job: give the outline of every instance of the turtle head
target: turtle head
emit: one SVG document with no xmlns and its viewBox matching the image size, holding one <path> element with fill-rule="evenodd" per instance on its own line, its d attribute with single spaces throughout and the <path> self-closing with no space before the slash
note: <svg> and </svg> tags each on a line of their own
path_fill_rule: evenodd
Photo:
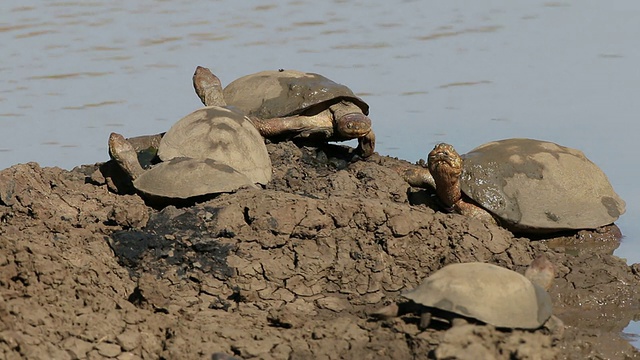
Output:
<svg viewBox="0 0 640 360">
<path fill-rule="evenodd" d="M 529 279 L 533 283 L 537 285 L 548 291 L 552 284 L 553 280 L 555 276 L 555 268 L 553 264 L 545 255 L 541 255 L 534 259 L 525 272 L 525 277 Z"/>
<path fill-rule="evenodd" d="M 462 196 L 460 188 L 460 176 L 462 172 L 462 159 L 451 145 L 444 143 L 440 143 L 435 146 L 428 156 L 428 168 L 435 181 L 436 187 L 436 192 L 440 200 L 447 209 L 453 209 L 454 205 L 458 203 Z"/>
<path fill-rule="evenodd" d="M 367 134 L 371 131 L 371 121 L 369 117 L 360 112 L 361 113 L 355 112 L 357 113 L 349 113 L 342 116 L 336 119 L 336 128 L 339 134 L 351 138 L 358 138 L 363 136 Z"/>
<path fill-rule="evenodd" d="M 108 141 L 109 155 L 122 169 L 133 180 L 139 177 L 144 171 L 138 160 L 137 153 L 132 144 L 120 134 L 112 132 Z"/>
<path fill-rule="evenodd" d="M 371 130 L 371 120 L 368 116 L 364 114 L 362 109 L 357 105 L 350 101 L 344 99 L 332 105 L 329 108 L 333 115 L 334 121 L 334 127 L 338 134 L 346 138 L 359 138 L 368 134 Z"/>
<path fill-rule="evenodd" d="M 197 66 L 197 67 L 193 76 L 193 85 L 196 93 L 205 106 L 226 106 L 223 94 L 223 90 L 220 79 L 212 73 L 208 68 Z"/>
<path fill-rule="evenodd" d="M 454 146 L 444 143 L 438 143 L 428 155 L 428 167 L 433 176 L 444 177 L 453 177 L 458 178 L 462 172 L 462 159 L 453 147 Z"/>
</svg>

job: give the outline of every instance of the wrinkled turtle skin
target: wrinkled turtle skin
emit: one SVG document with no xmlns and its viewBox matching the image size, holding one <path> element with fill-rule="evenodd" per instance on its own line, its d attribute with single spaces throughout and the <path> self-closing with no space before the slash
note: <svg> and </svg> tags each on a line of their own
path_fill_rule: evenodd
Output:
<svg viewBox="0 0 640 360">
<path fill-rule="evenodd" d="M 527 273 L 533 280 L 511 270 L 493 264 L 477 262 L 450 264 L 431 274 L 416 288 L 403 293 L 402 297 L 410 301 L 410 305 L 415 305 L 412 312 L 421 313 L 420 329 L 426 329 L 434 316 L 452 322 L 458 318 L 477 320 L 501 328 L 537 329 L 545 325 L 552 316 L 552 302 L 547 290 L 550 286 L 555 274 L 554 267 L 545 256 L 533 261 Z M 383 318 L 400 314 L 398 305 L 393 304 L 371 314 Z M 561 326 L 561 321 L 554 317 L 552 326 Z M 543 283 L 535 283 L 538 279 Z"/>
<path fill-rule="evenodd" d="M 336 83 L 320 75 L 290 70 L 280 71 L 265 71 L 245 76 L 234 81 L 225 88 L 222 96 L 229 106 L 237 109 L 248 116 L 262 135 L 267 138 L 284 139 L 298 138 L 323 141 L 341 141 L 358 138 L 359 143 L 358 150 L 364 158 L 373 154 L 375 146 L 375 135 L 371 128 L 371 121 L 368 115 L 368 105 L 347 87 Z M 215 92 L 210 92 L 208 88 L 218 86 L 220 80 L 206 68 L 197 67 L 194 77 L 194 88 L 205 106 L 222 97 Z"/>
<path fill-rule="evenodd" d="M 613 223 L 625 212 L 625 203 L 615 192 L 605 174 L 580 151 L 548 142 L 530 139 L 508 139 L 483 144 L 461 157 L 450 144 L 439 143 L 429 154 L 428 168 L 435 181 L 438 198 L 445 207 L 452 211 L 491 222 L 496 222 L 516 232 L 545 233 L 567 230 L 594 229 Z"/>
</svg>

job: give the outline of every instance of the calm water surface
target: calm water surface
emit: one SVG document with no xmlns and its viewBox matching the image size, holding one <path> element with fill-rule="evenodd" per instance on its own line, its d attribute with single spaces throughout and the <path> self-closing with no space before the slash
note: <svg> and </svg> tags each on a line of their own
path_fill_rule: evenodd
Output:
<svg viewBox="0 0 640 360">
<path fill-rule="evenodd" d="M 108 160 L 106 141 L 111 130 L 130 136 L 166 131 L 174 122 L 201 105 L 191 86 L 191 76 L 197 64 L 210 67 L 225 84 L 240 76 L 265 69 L 286 68 L 317 72 L 351 87 L 370 104 L 380 153 L 415 161 L 424 157 L 436 142 L 447 141 L 463 153 L 487 141 L 512 137 L 540 138 L 580 149 L 606 172 L 618 193 L 627 201 L 627 213 L 617 222 L 626 236 L 616 254 L 631 262 L 640 262 L 640 199 L 638 150 L 640 72 L 636 71 L 640 58 L 637 36 L 640 32 L 640 2 L 636 0 L 609 2 L 586 0 L 578 2 L 448 1 L 277 1 L 80 1 L 74 2 L 3 0 L 0 4 L 0 38 L 2 57 L 0 64 L 0 169 L 28 161 L 70 169 L 77 165 Z M 640 326 L 633 321 L 626 331 L 640 334 Z"/>
</svg>

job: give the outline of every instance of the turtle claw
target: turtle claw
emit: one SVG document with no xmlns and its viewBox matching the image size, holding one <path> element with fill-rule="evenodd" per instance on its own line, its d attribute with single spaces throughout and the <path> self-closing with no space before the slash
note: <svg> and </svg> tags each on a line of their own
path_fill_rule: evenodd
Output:
<svg viewBox="0 0 640 360">
<path fill-rule="evenodd" d="M 367 158 L 373 155 L 375 147 L 375 135 L 372 129 L 369 133 L 362 137 L 358 138 L 358 144 L 357 151 L 363 158 Z"/>
</svg>

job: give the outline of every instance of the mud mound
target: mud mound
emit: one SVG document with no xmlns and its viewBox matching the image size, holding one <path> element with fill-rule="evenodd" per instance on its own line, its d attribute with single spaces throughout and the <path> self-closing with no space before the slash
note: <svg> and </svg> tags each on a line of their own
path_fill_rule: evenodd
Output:
<svg viewBox="0 0 640 360">
<path fill-rule="evenodd" d="M 274 179 L 264 190 L 244 190 L 186 207 L 149 208 L 137 195 L 116 195 L 117 182 L 110 178 L 109 165 L 84 166 L 68 171 L 29 164 L 15 166 L 0 173 L 0 357 L 34 359 L 135 358 L 210 358 L 217 352 L 244 359 L 386 359 L 494 358 L 499 359 L 570 358 L 621 358 L 638 354 L 621 336 L 621 331 L 639 310 L 639 265 L 628 266 L 610 253 L 610 247 L 595 247 L 603 251 L 574 252 L 555 244 L 514 236 L 506 230 L 456 215 L 444 214 L 422 204 L 432 204 L 431 193 L 410 188 L 392 168 L 407 162 L 377 155 L 366 161 L 357 161 L 348 148 L 337 146 L 299 148 L 290 142 L 268 145 L 274 168 Z M 539 253 L 544 253 L 559 267 L 551 293 L 557 314 L 568 325 L 562 337 L 545 331 L 498 330 L 491 326 L 474 324 L 451 327 L 443 323 L 419 332 L 414 314 L 379 322 L 367 314 L 397 299 L 400 291 L 414 286 L 436 269 L 453 262 L 482 261 L 494 263 L 521 272 Z"/>
</svg>

